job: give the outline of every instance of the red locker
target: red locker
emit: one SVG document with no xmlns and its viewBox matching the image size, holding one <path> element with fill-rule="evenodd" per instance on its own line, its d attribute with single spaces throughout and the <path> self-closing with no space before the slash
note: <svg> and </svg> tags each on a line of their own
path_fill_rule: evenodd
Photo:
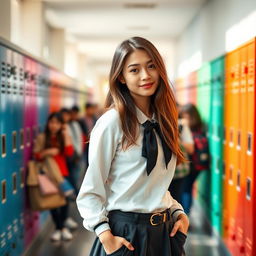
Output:
<svg viewBox="0 0 256 256">
<path fill-rule="evenodd" d="M 237 255 L 244 255 L 245 250 L 244 243 L 244 228 L 245 213 L 244 209 L 245 205 L 244 204 L 246 181 L 246 176 L 245 174 L 247 165 L 246 162 L 246 139 L 247 123 L 248 117 L 245 113 L 247 112 L 248 105 L 247 104 L 247 75 L 248 71 L 247 54 L 247 46 L 240 47 L 240 94 L 239 92 L 240 106 L 239 115 L 240 133 L 238 138 L 238 142 L 237 149 L 239 150 L 238 167 L 238 171 L 236 179 L 236 187 L 238 194 L 238 205 L 236 215 L 237 224 L 236 228 L 237 242 Z"/>
<path fill-rule="evenodd" d="M 255 217 L 256 213 L 256 203 L 255 199 L 256 193 L 255 176 L 256 178 L 255 161 L 254 153 L 255 151 L 255 119 L 255 39 L 247 43 L 248 55 L 248 65 L 247 88 L 247 98 L 248 106 L 247 113 L 248 118 L 247 123 L 247 130 L 246 139 L 247 143 L 246 148 L 246 161 L 247 165 L 246 172 L 246 186 L 245 209 L 245 218 L 244 216 L 245 224 L 245 256 L 251 256 L 256 254 L 256 237 L 255 235 L 256 229 Z"/>
</svg>

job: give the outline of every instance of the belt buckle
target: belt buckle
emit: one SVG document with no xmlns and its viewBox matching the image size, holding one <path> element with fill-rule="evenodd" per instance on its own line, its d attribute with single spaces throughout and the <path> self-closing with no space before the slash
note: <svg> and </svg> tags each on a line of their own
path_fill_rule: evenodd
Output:
<svg viewBox="0 0 256 256">
<path fill-rule="evenodd" d="M 153 226 L 159 225 L 161 223 L 154 223 L 154 216 L 162 216 L 163 214 L 163 218 L 162 223 L 166 222 L 167 216 L 167 214 L 165 213 L 155 213 L 151 215 L 150 220 L 150 224 Z"/>
</svg>

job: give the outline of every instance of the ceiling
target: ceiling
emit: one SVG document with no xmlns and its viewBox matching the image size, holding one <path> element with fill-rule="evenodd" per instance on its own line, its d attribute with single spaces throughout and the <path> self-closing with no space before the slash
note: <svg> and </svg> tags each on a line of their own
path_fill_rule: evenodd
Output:
<svg viewBox="0 0 256 256">
<path fill-rule="evenodd" d="M 156 42 L 162 42 L 167 47 L 178 37 L 183 33 L 185 28 L 192 20 L 202 6 L 208 0 L 132 0 L 46 0 L 42 0 L 45 4 L 47 21 L 51 26 L 66 29 L 68 39 L 78 43 L 80 51 L 84 52 L 88 57 L 97 61 L 106 61 L 112 57 L 115 47 L 123 40 L 132 36 L 142 36 Z M 163 49 L 164 52 L 169 49 Z"/>
</svg>

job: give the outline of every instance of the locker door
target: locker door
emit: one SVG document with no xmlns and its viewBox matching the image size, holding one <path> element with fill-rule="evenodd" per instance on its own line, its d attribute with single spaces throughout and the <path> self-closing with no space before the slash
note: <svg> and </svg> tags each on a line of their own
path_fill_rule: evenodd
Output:
<svg viewBox="0 0 256 256">
<path fill-rule="evenodd" d="M 202 120 L 203 120 L 208 132 L 208 127 L 210 114 L 210 110 L 211 88 L 210 86 L 211 78 L 210 63 L 207 63 L 203 65 L 203 66 L 199 71 L 199 89 L 198 96 L 197 101 L 198 99 L 198 109 L 200 113 Z M 211 187 L 210 189 L 211 183 L 211 176 L 209 171 L 206 171 L 201 173 L 198 179 L 198 184 L 199 200 L 205 210 L 210 220 L 211 211 L 210 213 L 210 195 L 209 191 L 211 191 Z"/>
<path fill-rule="evenodd" d="M 228 230 L 229 210 L 229 201 L 230 193 L 228 183 L 229 179 L 228 178 L 228 173 L 230 162 L 230 152 L 229 148 L 230 136 L 229 129 L 230 131 L 230 122 L 231 116 L 230 114 L 232 110 L 231 105 L 232 101 L 231 94 L 231 78 L 230 74 L 231 64 L 231 54 L 227 54 L 225 60 L 225 76 L 224 99 L 224 117 L 223 140 L 223 214 L 223 238 L 226 245 L 228 245 L 228 237 L 229 237 L 228 233 L 229 229 Z"/>
<path fill-rule="evenodd" d="M 229 139 L 230 137 L 229 146 L 230 159 L 228 170 L 228 188 L 230 195 L 228 202 L 229 219 L 228 220 L 228 246 L 231 252 L 235 255 L 237 249 L 236 236 L 236 213 L 238 205 L 237 204 L 237 200 L 238 196 L 236 188 L 236 180 L 238 168 L 238 157 L 239 155 L 237 145 L 237 140 L 239 132 L 239 89 L 240 67 L 240 53 L 239 49 L 238 49 L 230 53 L 230 60 L 231 62 L 229 75 L 231 79 L 230 83 L 231 87 L 230 117 L 231 116 L 230 120 Z"/>
<path fill-rule="evenodd" d="M 13 221 L 13 232 L 15 236 L 13 243 L 13 248 L 16 252 L 12 255 L 21 255 L 24 250 L 23 243 L 24 233 L 24 228 L 20 221 L 20 217 L 24 210 L 25 199 L 24 196 L 24 185 L 21 185 L 23 181 L 21 179 L 20 170 L 24 169 L 23 164 L 24 137 L 23 130 L 23 103 L 24 77 L 23 56 L 16 52 L 13 52 L 13 62 L 12 66 L 15 67 L 14 86 L 14 94 L 13 98 L 14 106 L 13 115 L 14 125 L 13 132 L 16 138 L 13 137 L 13 144 L 16 144 L 16 151 L 13 151 L 14 157 L 15 157 L 14 162 L 15 166 L 12 173 L 12 207 L 16 209 L 15 214 Z"/>
<path fill-rule="evenodd" d="M 244 206 L 245 208 L 244 202 L 245 196 L 246 178 L 245 174 L 246 170 L 246 141 L 247 121 L 248 117 L 246 113 L 248 108 L 247 103 L 248 103 L 246 98 L 247 96 L 246 92 L 247 88 L 247 75 L 248 71 L 247 54 L 247 46 L 245 46 L 240 49 L 240 75 L 241 73 L 240 80 L 240 112 L 239 110 L 240 118 L 239 122 L 241 134 L 240 135 L 240 147 L 238 167 L 238 173 L 236 179 L 236 185 L 238 193 L 238 206 L 236 216 L 237 223 L 236 227 L 237 241 L 238 250 L 237 255 L 244 255 Z"/>
<path fill-rule="evenodd" d="M 0 123 L 0 251 L 1 253 L 5 251 L 7 247 L 6 224 L 6 218 L 7 210 L 6 203 L 7 199 L 6 190 L 6 178 L 5 174 L 6 166 L 6 131 L 5 127 L 6 117 L 5 113 L 6 105 L 6 79 L 7 75 L 6 58 L 6 51 L 4 47 L 0 45 L 0 61 L 1 66 L 0 71 L 0 118 L 1 122 Z"/>
<path fill-rule="evenodd" d="M 246 153 L 247 164 L 246 177 L 246 188 L 245 211 L 246 215 L 245 222 L 245 255 L 251 256 L 255 255 L 256 251 L 255 238 L 255 230 L 256 226 L 255 221 L 255 212 L 256 208 L 255 201 L 255 192 L 256 188 L 255 181 L 255 157 L 253 157 L 255 148 L 255 56 L 255 40 L 248 45 L 248 77 L 247 83 L 248 87 L 247 94 L 247 99 L 248 105 L 247 116 L 248 116 L 246 140 L 247 140 Z"/>
<path fill-rule="evenodd" d="M 222 138 L 223 124 L 223 92 L 224 70 L 224 58 L 222 57 L 212 62 L 211 66 L 212 82 L 212 93 L 211 112 L 211 116 L 212 120 L 210 128 L 211 128 L 210 145 L 212 163 L 211 166 L 211 180 L 212 184 L 211 203 L 211 218 L 213 227 L 220 235 L 222 232 L 222 174 L 223 176 L 222 163 L 223 156 L 222 149 L 222 144 L 223 136 Z"/>
</svg>

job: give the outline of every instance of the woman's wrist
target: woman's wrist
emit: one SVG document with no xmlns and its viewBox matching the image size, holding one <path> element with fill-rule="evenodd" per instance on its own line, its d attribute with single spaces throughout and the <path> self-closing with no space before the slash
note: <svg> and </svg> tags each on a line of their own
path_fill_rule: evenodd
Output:
<svg viewBox="0 0 256 256">
<path fill-rule="evenodd" d="M 112 238 L 113 238 L 113 235 L 110 230 L 107 230 L 103 232 L 99 235 L 99 239 L 102 244 L 106 243 L 108 241 Z"/>
</svg>

